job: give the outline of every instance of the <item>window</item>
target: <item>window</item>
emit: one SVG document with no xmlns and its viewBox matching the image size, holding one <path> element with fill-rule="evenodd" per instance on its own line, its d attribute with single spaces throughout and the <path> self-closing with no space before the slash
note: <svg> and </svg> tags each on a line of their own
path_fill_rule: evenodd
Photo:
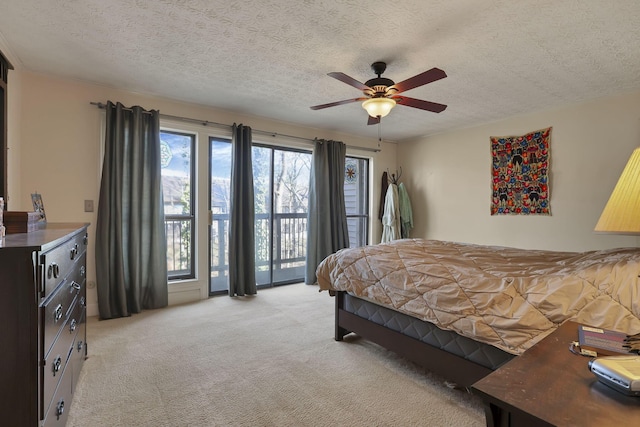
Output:
<svg viewBox="0 0 640 427">
<path fill-rule="evenodd" d="M 164 201 L 165 227 L 167 238 L 167 256 L 168 276 L 169 280 L 195 278 L 194 266 L 195 256 L 193 233 L 195 229 L 194 202 L 194 170 L 195 135 L 191 134 L 172 131 L 162 130 L 160 134 L 161 146 L 161 161 L 162 181 Z"/>
<path fill-rule="evenodd" d="M 368 172 L 369 163 L 367 159 L 352 157 L 346 157 L 345 164 L 345 182 L 344 186 L 347 221 L 349 236 L 349 247 L 356 247 L 363 246 L 368 244 L 369 211 L 369 176 Z"/>
</svg>

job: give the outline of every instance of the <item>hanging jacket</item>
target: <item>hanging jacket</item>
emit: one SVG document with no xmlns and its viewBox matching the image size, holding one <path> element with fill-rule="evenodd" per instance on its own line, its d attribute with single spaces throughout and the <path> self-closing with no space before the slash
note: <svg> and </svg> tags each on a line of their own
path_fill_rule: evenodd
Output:
<svg viewBox="0 0 640 427">
<path fill-rule="evenodd" d="M 413 229 L 413 219 L 411 203 L 409 197 L 408 193 L 404 184 L 400 183 L 398 186 L 398 199 L 401 227 L 401 234 L 402 238 L 408 238 L 411 230 Z"/>
<path fill-rule="evenodd" d="M 390 182 L 385 198 L 384 214 L 382 220 L 383 229 L 381 241 L 382 243 L 391 241 L 401 239 L 401 233 L 400 216 L 398 200 L 398 192 L 397 185 Z"/>
<path fill-rule="evenodd" d="M 380 199 L 379 204 L 378 218 L 382 221 L 382 220 L 384 213 L 385 200 L 386 196 L 386 191 L 387 193 L 389 183 L 388 178 L 388 174 L 385 170 L 382 175 L 381 184 L 381 195 Z"/>
</svg>

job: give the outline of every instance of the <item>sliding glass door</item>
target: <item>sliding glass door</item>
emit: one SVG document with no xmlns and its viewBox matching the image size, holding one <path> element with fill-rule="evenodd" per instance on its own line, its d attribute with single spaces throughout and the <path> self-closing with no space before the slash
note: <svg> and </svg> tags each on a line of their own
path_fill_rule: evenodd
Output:
<svg viewBox="0 0 640 427">
<path fill-rule="evenodd" d="M 311 156 L 311 152 L 266 146 L 254 145 L 252 153 L 253 157 L 253 167 L 255 202 L 256 279 L 259 287 L 266 287 L 303 281 L 306 250 L 308 190 Z M 210 294 L 226 292 L 228 287 L 228 226 L 231 162 L 231 144 L 229 140 L 211 137 L 210 145 Z"/>
<path fill-rule="evenodd" d="M 270 187 L 272 204 L 269 215 L 271 223 L 271 274 L 270 283 L 276 285 L 303 281 L 305 272 L 309 183 L 311 159 L 311 152 L 267 148 L 261 148 L 270 152 L 272 169 L 271 188 Z"/>
</svg>

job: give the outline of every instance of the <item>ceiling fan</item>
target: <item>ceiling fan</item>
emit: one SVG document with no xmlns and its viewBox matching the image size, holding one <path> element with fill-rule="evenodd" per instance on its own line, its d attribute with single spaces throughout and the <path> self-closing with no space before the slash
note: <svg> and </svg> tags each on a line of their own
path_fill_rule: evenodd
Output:
<svg viewBox="0 0 640 427">
<path fill-rule="evenodd" d="M 385 62 L 375 62 L 370 66 L 378 77 L 368 80 L 364 84 L 341 72 L 332 72 L 327 74 L 330 76 L 362 91 L 364 96 L 310 107 L 313 110 L 317 110 L 349 103 L 363 101 L 362 106 L 369 113 L 368 125 L 379 123 L 381 118 L 386 116 L 396 104 L 403 105 L 437 113 L 444 111 L 447 105 L 417 99 L 399 95 L 399 93 L 448 77 L 443 70 L 436 68 L 431 69 L 398 83 L 380 76 L 385 72 L 387 66 Z"/>
</svg>

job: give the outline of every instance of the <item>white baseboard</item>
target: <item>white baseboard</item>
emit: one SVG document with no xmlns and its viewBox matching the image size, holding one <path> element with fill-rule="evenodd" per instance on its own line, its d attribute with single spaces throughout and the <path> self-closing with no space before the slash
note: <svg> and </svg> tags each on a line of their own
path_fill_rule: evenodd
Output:
<svg viewBox="0 0 640 427">
<path fill-rule="evenodd" d="M 86 310 L 87 317 L 98 316 L 99 314 L 98 304 L 96 303 L 92 304 L 87 304 L 86 308 L 87 312 Z"/>
<path fill-rule="evenodd" d="M 209 297 L 205 282 L 204 286 L 197 281 L 184 281 L 186 282 L 174 283 L 169 284 L 168 301 L 169 306 L 193 302 L 208 298 Z M 93 303 L 88 303 L 86 307 L 88 317 L 100 315 L 99 314 L 98 302 Z"/>
</svg>

